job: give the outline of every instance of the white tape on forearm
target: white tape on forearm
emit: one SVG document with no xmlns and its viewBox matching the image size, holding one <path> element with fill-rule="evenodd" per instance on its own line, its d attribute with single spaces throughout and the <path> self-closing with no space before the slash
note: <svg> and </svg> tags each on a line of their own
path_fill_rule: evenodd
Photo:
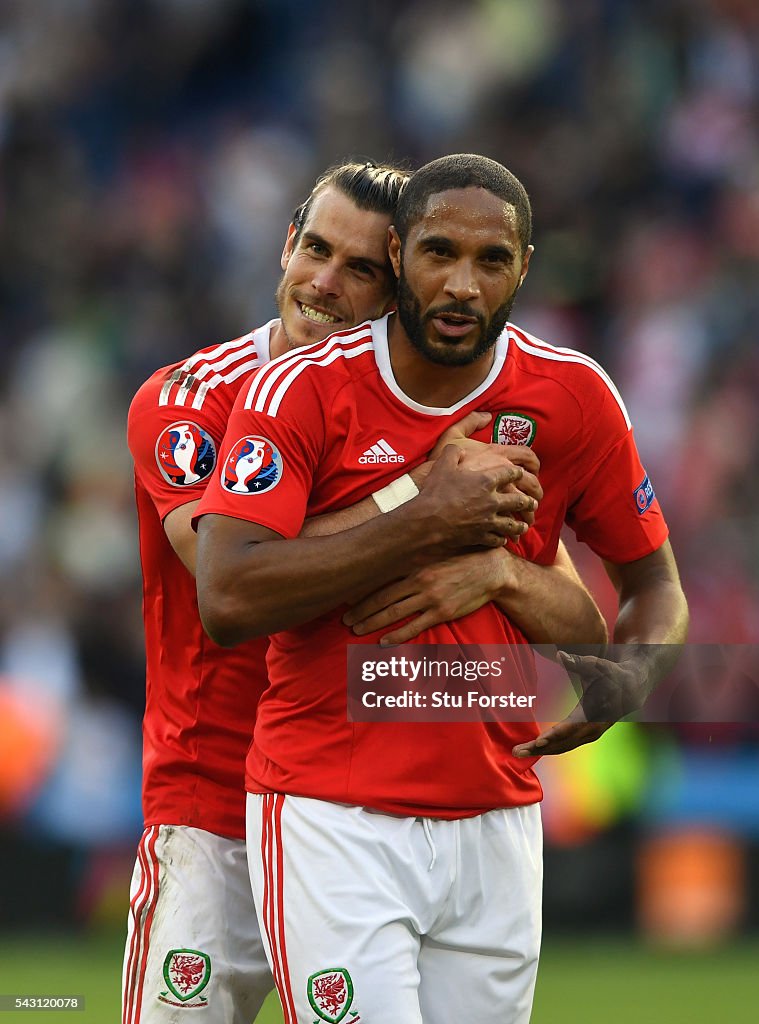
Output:
<svg viewBox="0 0 759 1024">
<path fill-rule="evenodd" d="M 409 474 L 405 474 L 386 486 L 373 493 L 372 497 L 382 513 L 389 512 L 415 497 L 419 494 L 419 489 Z"/>
</svg>

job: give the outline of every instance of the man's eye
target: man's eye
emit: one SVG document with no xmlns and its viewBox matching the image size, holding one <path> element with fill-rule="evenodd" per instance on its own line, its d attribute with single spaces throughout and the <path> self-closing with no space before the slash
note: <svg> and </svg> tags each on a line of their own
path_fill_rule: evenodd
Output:
<svg viewBox="0 0 759 1024">
<path fill-rule="evenodd" d="M 309 251 L 318 256 L 322 256 L 327 254 L 327 250 L 325 246 L 321 245 L 320 243 L 312 242 L 309 246 Z"/>
<path fill-rule="evenodd" d="M 363 276 L 374 276 L 374 270 L 369 264 L 361 263 L 356 263 L 352 266 L 355 271 Z"/>
</svg>

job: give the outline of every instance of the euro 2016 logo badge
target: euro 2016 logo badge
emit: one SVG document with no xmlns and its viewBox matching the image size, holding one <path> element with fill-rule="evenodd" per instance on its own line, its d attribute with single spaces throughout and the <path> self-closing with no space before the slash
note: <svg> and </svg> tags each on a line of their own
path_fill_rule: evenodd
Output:
<svg viewBox="0 0 759 1024">
<path fill-rule="evenodd" d="M 252 494 L 261 493 L 276 486 L 282 476 L 282 459 L 277 447 L 261 436 L 251 435 L 242 438 L 236 442 L 227 458 L 222 476 L 222 485 L 228 491 L 239 494 Z"/>
<path fill-rule="evenodd" d="M 188 486 L 204 479 L 211 473 L 216 463 L 216 450 L 213 441 L 208 433 L 192 422 L 177 422 L 166 428 L 159 437 L 156 446 L 156 459 L 160 470 L 165 480 L 174 486 Z"/>
</svg>

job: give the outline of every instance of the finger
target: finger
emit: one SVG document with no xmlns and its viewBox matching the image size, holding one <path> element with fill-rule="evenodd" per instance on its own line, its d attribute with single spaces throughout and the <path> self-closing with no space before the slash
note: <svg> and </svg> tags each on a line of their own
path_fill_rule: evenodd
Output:
<svg viewBox="0 0 759 1024">
<path fill-rule="evenodd" d="M 418 592 L 408 577 L 394 582 L 378 590 L 359 601 L 345 612 L 342 618 L 343 625 L 351 627 L 375 614 L 385 608 Z"/>
<path fill-rule="evenodd" d="M 502 548 L 506 545 L 509 540 L 516 540 L 516 537 L 512 537 L 502 525 L 492 528 L 490 532 L 483 534 L 477 546 L 479 548 L 485 548 L 489 549 Z M 517 524 L 517 526 L 524 526 L 524 524 Z M 507 521 L 504 518 L 503 522 Z"/>
<path fill-rule="evenodd" d="M 397 629 L 382 636 L 379 641 L 380 646 L 386 647 L 399 645 L 413 640 L 426 630 L 438 624 L 440 620 L 430 613 L 426 612 L 417 616 Z"/>
<path fill-rule="evenodd" d="M 577 656 L 563 650 L 557 650 L 557 659 L 562 666 L 568 671 L 574 671 L 577 663 Z"/>
<path fill-rule="evenodd" d="M 533 757 L 565 752 L 587 742 L 592 738 L 596 738 L 596 727 L 585 722 L 570 722 L 566 720 L 556 724 L 531 741 L 514 747 L 512 753 L 517 757 Z"/>
<path fill-rule="evenodd" d="M 596 739 L 596 734 L 578 733 L 569 738 L 551 738 L 542 742 L 542 746 L 535 740 L 533 745 L 525 745 L 524 749 L 515 748 L 515 756 L 522 758 L 527 757 L 542 757 L 560 754 L 567 752 Z"/>
<path fill-rule="evenodd" d="M 507 492 L 499 492 L 498 505 L 498 514 L 514 516 L 519 515 L 526 522 L 529 520 L 534 522 L 534 515 L 538 505 L 537 500 L 524 494 L 520 491 L 511 491 Z"/>
<path fill-rule="evenodd" d="M 529 528 L 529 525 L 521 520 L 517 520 L 509 516 L 502 516 L 503 535 L 502 539 L 519 540 Z"/>
<path fill-rule="evenodd" d="M 568 670 L 580 673 L 599 675 L 607 675 L 616 669 L 616 666 L 606 660 L 595 655 L 582 655 L 572 652 L 560 651 L 559 654 L 562 662 Z"/>
<path fill-rule="evenodd" d="M 533 450 L 523 445 L 507 445 L 502 447 L 509 459 L 515 464 L 520 465 L 525 469 L 534 474 L 538 474 L 540 467 L 540 462 L 537 456 Z"/>
<path fill-rule="evenodd" d="M 529 742 L 512 747 L 512 755 L 518 758 L 523 758 L 540 756 L 542 752 L 542 748 L 548 744 L 549 739 L 541 737 Z"/>
<path fill-rule="evenodd" d="M 545 730 L 532 740 L 525 743 L 514 748 L 515 751 L 520 750 L 529 750 L 533 756 L 537 753 L 545 750 L 558 740 L 563 738 L 565 734 L 564 723 L 558 723 Z"/>
<path fill-rule="evenodd" d="M 465 437 L 469 437 L 478 430 L 483 428 L 488 425 L 492 417 L 490 413 L 478 411 L 474 411 L 469 413 L 445 432 L 442 439 L 445 439 L 448 435 Z"/>
<path fill-rule="evenodd" d="M 517 483 L 518 490 L 530 496 L 539 502 L 543 497 L 543 489 L 537 477 L 529 471 L 523 470 L 523 474 Z"/>
<path fill-rule="evenodd" d="M 534 525 L 535 519 L 535 514 L 537 507 L 537 503 L 532 499 L 527 499 L 521 502 L 517 499 L 513 504 L 501 505 L 499 508 L 498 514 L 502 516 L 506 516 L 516 520 L 526 526 Z"/>
<path fill-rule="evenodd" d="M 502 490 L 506 485 L 520 482 L 525 472 L 523 468 L 509 461 L 506 461 L 502 464 L 494 467 L 492 471 L 493 479 L 496 489 Z"/>
<path fill-rule="evenodd" d="M 413 597 L 393 604 L 353 625 L 353 631 L 355 635 L 362 636 L 367 635 L 380 629 L 389 627 L 410 615 L 420 612 L 425 606 L 420 595 L 416 595 Z"/>
<path fill-rule="evenodd" d="M 496 490 L 508 493 L 520 492 L 538 502 L 543 499 L 543 489 L 535 475 L 524 470 L 523 467 L 507 461 L 500 466 L 493 467 L 492 473 Z M 508 486 L 509 492 L 505 491 Z"/>
<path fill-rule="evenodd" d="M 490 547 L 502 547 L 508 540 L 518 540 L 529 528 L 527 524 L 508 515 L 495 514 L 488 525 L 488 531 L 482 535 L 481 546 Z"/>
<path fill-rule="evenodd" d="M 547 747 L 542 750 L 543 755 L 561 754 L 575 749 L 581 746 L 595 741 L 609 728 L 609 724 L 595 723 L 590 723 L 562 737 L 555 737 Z"/>
<path fill-rule="evenodd" d="M 578 702 L 564 719 L 541 731 L 537 737 L 520 747 L 540 750 L 557 741 L 562 740 L 579 729 L 583 729 L 587 724 L 581 704 Z"/>
<path fill-rule="evenodd" d="M 434 460 L 438 458 L 444 447 L 451 443 L 461 446 L 487 444 L 484 442 L 477 442 L 470 439 L 470 435 L 480 429 L 486 427 L 492 417 L 490 413 L 484 412 L 474 412 L 469 414 L 443 432 L 432 450 L 430 457 Z"/>
<path fill-rule="evenodd" d="M 574 671 L 585 671 L 592 670 L 598 673 L 602 672 L 607 668 L 611 668 L 607 659 L 602 658 L 596 655 L 582 655 L 578 653 L 561 650 L 558 653 L 563 663 Z"/>
<path fill-rule="evenodd" d="M 480 547 L 490 549 L 505 548 L 509 540 L 514 540 L 517 538 L 512 538 L 505 534 L 501 535 L 495 534 L 486 535 Z"/>
</svg>

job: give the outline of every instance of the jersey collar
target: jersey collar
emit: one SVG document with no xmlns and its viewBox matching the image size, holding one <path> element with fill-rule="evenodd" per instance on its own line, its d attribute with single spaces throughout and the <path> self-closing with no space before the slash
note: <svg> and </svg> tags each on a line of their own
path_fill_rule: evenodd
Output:
<svg viewBox="0 0 759 1024">
<path fill-rule="evenodd" d="M 453 405 L 446 408 L 425 406 L 411 399 L 399 386 L 394 376 L 389 353 L 388 338 L 388 322 L 390 313 L 384 317 L 371 323 L 375 357 L 380 374 L 385 384 L 397 399 L 412 410 L 429 416 L 446 416 L 456 412 L 487 391 L 499 375 L 505 362 L 509 344 L 508 325 L 503 330 L 496 341 L 495 354 L 492 366 L 487 376 L 477 388 Z"/>
<path fill-rule="evenodd" d="M 261 366 L 267 363 L 271 360 L 270 347 L 270 337 L 272 329 L 280 322 L 277 318 L 270 319 L 270 321 L 258 328 L 253 333 L 252 338 Z"/>
</svg>

